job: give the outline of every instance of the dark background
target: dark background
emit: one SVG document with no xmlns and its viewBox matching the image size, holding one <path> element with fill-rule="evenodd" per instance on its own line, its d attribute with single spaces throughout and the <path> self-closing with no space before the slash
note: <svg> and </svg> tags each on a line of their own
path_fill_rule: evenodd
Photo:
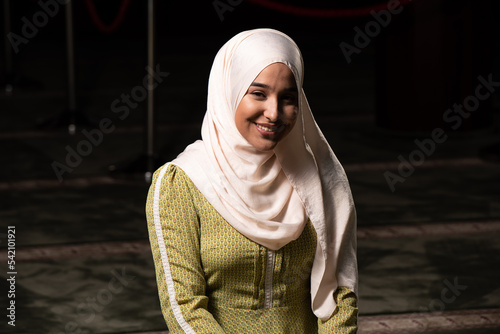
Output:
<svg viewBox="0 0 500 334">
<path fill-rule="evenodd" d="M 206 86 L 212 59 L 224 42 L 242 30 L 264 27 L 276 28 L 288 34 L 297 42 L 303 53 L 306 65 L 306 87 L 320 81 L 340 82 L 347 79 L 353 83 L 361 75 L 372 72 L 371 98 L 362 108 L 370 107 L 378 127 L 402 132 L 429 131 L 438 126 L 446 126 L 440 119 L 445 110 L 472 93 L 477 84 L 477 76 L 498 75 L 499 25 L 495 20 L 498 4 L 489 0 L 441 0 L 437 1 L 417 0 L 406 6 L 401 14 L 393 15 L 388 26 L 381 29 L 358 54 L 353 54 L 351 63 L 347 62 L 339 46 L 342 41 L 354 46 L 355 26 L 364 31 L 367 23 L 374 20 L 371 15 L 332 17 L 307 16 L 305 11 L 296 15 L 265 7 L 251 1 L 235 1 L 235 6 L 220 0 L 232 9 L 224 12 L 222 21 L 214 6 L 215 1 L 192 2 L 186 1 L 157 1 L 156 15 L 157 57 L 163 68 L 176 69 L 175 73 L 182 75 L 184 81 Z M 99 30 L 84 0 L 74 2 L 74 28 L 77 80 L 77 90 L 91 89 L 104 65 L 118 58 L 130 60 L 126 67 L 143 69 L 146 63 L 146 31 L 147 1 L 130 1 L 123 20 L 116 30 L 107 34 Z M 64 5 L 59 5 L 59 12 L 26 44 L 20 44 L 20 53 L 14 56 L 14 75 L 25 79 L 19 88 L 65 89 L 64 72 L 52 72 L 52 82 L 43 79 L 29 65 L 45 56 L 57 61 L 59 68 L 65 65 L 65 42 Z M 21 35 L 23 15 L 32 22 L 32 15 L 42 9 L 35 0 L 11 1 L 11 31 Z M 286 2 L 286 6 L 310 9 L 352 9 L 381 4 L 375 0 L 369 1 L 302 2 L 298 1 Z M 459 132 L 480 129 L 491 126 L 491 113 L 496 99 L 490 99 L 460 127 Z M 114 20 L 123 1 L 119 0 L 93 1 L 102 22 L 109 24 Z M 329 65 L 335 64 L 341 71 L 336 73 L 316 65 L 324 61 Z M 181 64 L 176 61 L 202 55 L 207 57 L 197 59 L 197 64 Z M 204 101 L 207 91 L 193 91 L 193 100 Z M 192 110 L 198 118 L 204 113 L 203 103 Z M 79 102 L 83 108 L 86 100 L 81 98 Z"/>
<path fill-rule="evenodd" d="M 425 318 L 430 305 L 442 296 L 445 281 L 457 280 L 469 288 L 444 310 L 466 312 L 479 309 L 498 309 L 500 202 L 498 163 L 500 159 L 500 88 L 454 130 L 442 118 L 447 109 L 475 94 L 479 76 L 500 82 L 498 0 L 413 0 L 348 61 L 339 46 L 343 42 L 355 47 L 356 29 L 364 30 L 374 17 L 331 17 L 295 15 L 262 7 L 254 0 L 244 0 L 220 19 L 211 1 L 156 0 L 156 62 L 162 71 L 171 73 L 155 90 L 158 133 L 155 139 L 160 164 L 172 159 L 200 135 L 200 127 L 206 106 L 208 75 L 217 50 L 230 38 L 242 30 L 265 27 L 278 29 L 290 35 L 301 48 L 306 66 L 304 88 L 316 120 L 347 172 L 356 206 L 358 221 L 358 254 L 360 278 L 360 315 L 403 316 L 395 320 L 380 318 L 386 326 L 417 313 Z M 6 226 L 16 226 L 18 271 L 18 333 L 40 333 L 59 334 L 72 320 L 94 333 L 135 333 L 166 329 L 159 307 L 153 262 L 150 253 L 144 207 L 149 186 L 135 161 L 145 152 L 145 101 L 130 110 L 130 115 L 122 121 L 111 109 L 112 102 L 141 85 L 147 72 L 147 0 L 132 0 L 123 21 L 113 33 L 99 31 L 84 0 L 73 0 L 77 111 L 93 122 L 109 117 L 115 128 L 59 182 L 52 165 L 67 163 L 68 147 L 74 149 L 87 140 L 81 128 L 96 129 L 96 123 L 79 122 L 75 135 L 69 135 L 65 123 L 53 125 L 68 113 L 65 26 L 65 5 L 14 55 L 12 77 L 5 72 L 4 43 L 0 44 L 0 223 L 0 246 L 4 252 Z M 111 271 L 123 268 L 137 278 L 90 322 L 75 312 L 82 300 L 96 297 L 112 278 Z M 401 175 L 401 160 L 419 157 L 415 140 L 429 141 L 431 131 L 441 127 L 449 137 L 392 188 L 385 175 Z M 21 35 L 24 16 L 29 22 L 41 8 L 37 0 L 11 0 L 11 32 Z M 380 4 L 383 0 L 357 1 L 287 1 L 286 5 L 310 9 L 355 8 Z M 123 0 L 92 0 L 102 21 L 108 25 L 116 16 Z M 129 167 L 131 178 L 109 172 L 109 165 Z M 499 328 L 488 331 L 475 328 L 465 333 L 497 333 Z M 4 83 L 13 83 L 12 94 L 6 94 Z M 1 23 L 5 14 L 0 7 Z M 283 0 L 268 2 L 286 4 Z"/>
</svg>

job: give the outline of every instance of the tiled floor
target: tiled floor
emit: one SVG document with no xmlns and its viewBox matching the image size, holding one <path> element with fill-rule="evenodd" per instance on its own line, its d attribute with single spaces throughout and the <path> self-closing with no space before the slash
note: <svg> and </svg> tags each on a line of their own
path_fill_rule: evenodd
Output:
<svg viewBox="0 0 500 334">
<path fill-rule="evenodd" d="M 55 55 L 65 52 L 56 44 L 48 47 L 32 43 L 37 56 L 24 55 L 23 73 L 44 83 L 44 90 L 16 90 L 13 96 L 1 95 L 0 145 L 3 151 L 0 178 L 0 208 L 2 263 L 6 258 L 7 226 L 16 226 L 16 327 L 7 326 L 3 316 L 0 333 L 108 333 L 154 333 L 167 331 L 159 308 L 152 260 L 148 248 L 144 206 L 148 185 L 139 177 L 113 178 L 106 173 L 109 165 L 135 157 L 143 151 L 142 121 L 145 106 L 137 106 L 124 121 L 110 111 L 111 102 L 140 83 L 145 72 L 136 55 L 121 55 L 109 51 L 102 59 L 91 51 L 96 47 L 82 42 L 79 63 L 79 104 L 85 113 L 95 119 L 110 118 L 116 126 L 73 171 L 64 174 L 62 183 L 58 181 L 52 166 L 54 161 L 65 163 L 68 147 L 75 148 L 84 138 L 80 131 L 73 137 L 60 130 L 36 129 L 36 120 L 65 110 L 64 69 Z M 481 132 L 452 137 L 435 149 L 435 153 L 392 191 L 383 173 L 397 170 L 399 155 L 409 155 L 414 149 L 416 135 L 397 136 L 374 126 L 373 93 L 373 68 L 370 54 L 361 55 L 349 69 L 318 54 L 314 61 L 306 59 L 306 91 L 318 121 L 346 169 L 351 182 L 359 217 L 360 333 L 464 333 L 490 334 L 500 332 L 500 190 L 500 165 L 480 160 L 477 153 L 481 148 L 500 141 L 498 114 L 491 128 Z M 204 110 L 207 76 L 213 54 L 161 56 L 158 63 L 170 74 L 158 91 L 160 128 L 157 141 L 165 161 L 175 156 L 187 144 L 199 137 L 199 126 Z M 3 280 L 9 277 L 3 264 L 0 274 Z M 330 104 L 324 94 L 329 94 L 336 103 Z M 5 295 L 2 291 L 0 301 L 4 307 Z"/>
</svg>

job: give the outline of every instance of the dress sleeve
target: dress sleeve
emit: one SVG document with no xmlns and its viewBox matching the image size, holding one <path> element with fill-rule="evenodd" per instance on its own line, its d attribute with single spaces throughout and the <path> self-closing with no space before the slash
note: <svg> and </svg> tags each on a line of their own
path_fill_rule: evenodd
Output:
<svg viewBox="0 0 500 334">
<path fill-rule="evenodd" d="M 340 334 L 353 334 L 357 333 L 357 319 L 358 311 L 356 295 L 346 287 L 339 287 L 334 294 L 334 298 L 337 304 L 337 308 L 329 319 L 325 321 L 318 319 L 318 334 L 325 334 L 329 333 Z"/>
<path fill-rule="evenodd" d="M 208 299 L 205 293 L 206 283 L 200 259 L 200 232 L 198 216 L 191 194 L 191 190 L 188 185 L 189 179 L 180 168 L 173 165 L 161 167 L 154 175 L 152 184 L 149 191 L 146 207 L 149 235 L 154 262 L 161 308 L 170 333 L 224 333 L 220 326 L 207 309 Z"/>
</svg>

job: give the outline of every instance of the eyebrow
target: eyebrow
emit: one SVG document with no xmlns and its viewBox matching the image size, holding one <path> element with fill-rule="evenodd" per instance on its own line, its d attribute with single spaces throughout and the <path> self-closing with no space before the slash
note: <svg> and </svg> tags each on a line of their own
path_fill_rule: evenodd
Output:
<svg viewBox="0 0 500 334">
<path fill-rule="evenodd" d="M 250 86 L 259 87 L 267 89 L 268 89 L 272 88 L 268 85 L 263 83 L 256 82 L 252 82 Z M 286 88 L 285 91 L 293 92 L 297 92 L 298 91 L 297 87 L 288 87 L 290 88 Z"/>
<path fill-rule="evenodd" d="M 257 82 L 252 82 L 250 86 L 260 87 L 263 88 L 270 89 L 270 86 L 269 85 Z"/>
</svg>

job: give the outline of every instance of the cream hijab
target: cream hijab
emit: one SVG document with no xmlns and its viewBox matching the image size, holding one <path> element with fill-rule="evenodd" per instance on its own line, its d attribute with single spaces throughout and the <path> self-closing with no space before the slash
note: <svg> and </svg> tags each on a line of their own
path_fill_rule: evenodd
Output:
<svg viewBox="0 0 500 334">
<path fill-rule="evenodd" d="M 333 294 L 338 286 L 344 286 L 357 293 L 356 228 L 355 210 L 348 181 L 343 169 L 314 120 L 302 88 L 303 76 L 303 63 L 301 54 L 296 44 L 286 35 L 273 29 L 257 29 L 240 33 L 231 39 L 220 49 L 214 61 L 209 80 L 207 110 L 202 127 L 202 140 L 189 145 L 172 163 L 182 168 L 209 202 L 230 225 L 250 239 L 272 250 L 277 250 L 300 236 L 309 217 L 317 232 L 317 246 L 311 274 L 311 294 L 313 311 L 318 318 L 327 320 L 336 308 Z M 252 147 L 241 135 L 235 126 L 235 110 L 251 83 L 266 66 L 277 62 L 285 63 L 294 74 L 299 92 L 299 114 L 293 130 L 271 152 L 261 152 Z"/>
</svg>

